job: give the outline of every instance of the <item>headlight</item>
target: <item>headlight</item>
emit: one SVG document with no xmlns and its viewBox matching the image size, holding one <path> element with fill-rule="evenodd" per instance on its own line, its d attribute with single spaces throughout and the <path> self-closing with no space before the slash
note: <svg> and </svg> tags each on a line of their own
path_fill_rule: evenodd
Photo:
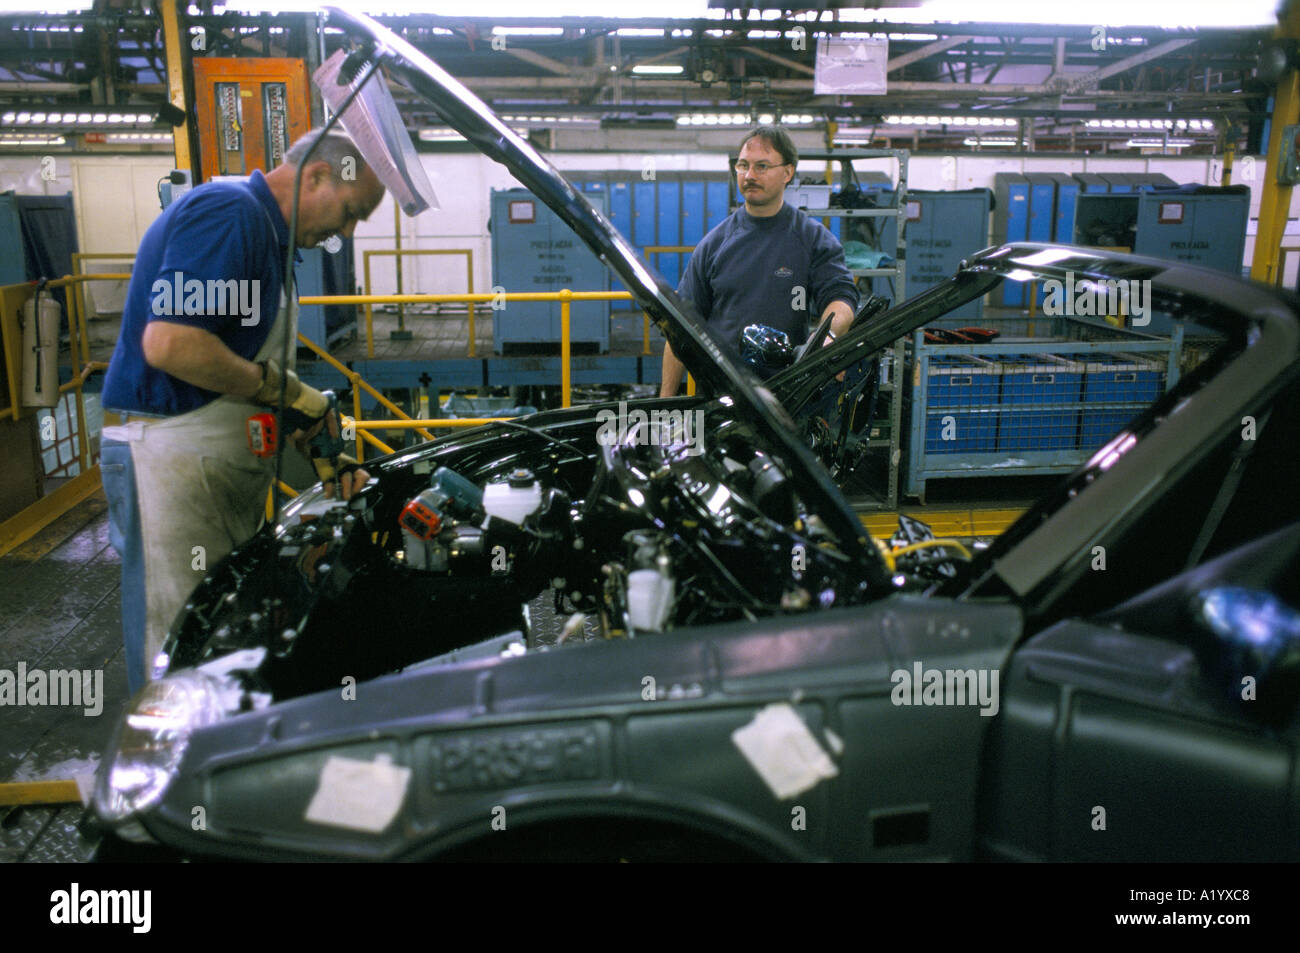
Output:
<svg viewBox="0 0 1300 953">
<path fill-rule="evenodd" d="M 97 780 L 94 800 L 97 813 L 102 820 L 112 822 L 120 821 L 158 802 L 170 783 L 184 755 L 193 731 L 222 719 L 223 711 L 219 682 L 202 672 L 188 671 L 148 684 L 136 697 L 119 730 L 115 745 L 101 769 Z"/>
</svg>

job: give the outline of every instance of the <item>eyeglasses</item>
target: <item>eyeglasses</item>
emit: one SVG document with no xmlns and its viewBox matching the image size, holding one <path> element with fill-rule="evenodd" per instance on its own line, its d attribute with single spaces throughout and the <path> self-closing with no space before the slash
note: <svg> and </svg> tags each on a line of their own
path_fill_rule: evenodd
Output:
<svg viewBox="0 0 1300 953">
<path fill-rule="evenodd" d="M 788 164 L 789 163 L 769 163 L 765 161 L 761 161 L 752 164 L 745 160 L 739 160 L 734 163 L 734 168 L 737 173 L 742 175 L 748 173 L 751 169 L 759 175 L 763 175 L 772 169 Z"/>
</svg>

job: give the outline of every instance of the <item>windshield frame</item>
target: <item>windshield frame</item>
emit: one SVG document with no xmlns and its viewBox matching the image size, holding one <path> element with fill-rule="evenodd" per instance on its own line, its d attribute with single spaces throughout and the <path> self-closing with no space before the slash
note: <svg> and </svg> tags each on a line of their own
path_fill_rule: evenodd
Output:
<svg viewBox="0 0 1300 953">
<path fill-rule="evenodd" d="M 1022 243 L 989 248 L 963 263 L 962 271 L 1018 280 L 1150 280 L 1149 307 L 1176 320 L 1202 323 L 1224 336 L 1223 345 L 1204 362 L 1213 374 L 1192 372 L 1127 423 L 1126 427 L 1038 501 L 975 559 L 966 596 L 1000 587 L 990 585 L 994 578 L 1023 605 L 1045 606 L 1069 591 L 1081 573 L 1089 571 L 1094 546 L 1109 546 L 1241 424 L 1241 415 L 1282 388 L 1300 371 L 1300 323 L 1295 302 L 1262 285 L 1203 268 L 1144 257 L 1075 247 Z"/>
</svg>

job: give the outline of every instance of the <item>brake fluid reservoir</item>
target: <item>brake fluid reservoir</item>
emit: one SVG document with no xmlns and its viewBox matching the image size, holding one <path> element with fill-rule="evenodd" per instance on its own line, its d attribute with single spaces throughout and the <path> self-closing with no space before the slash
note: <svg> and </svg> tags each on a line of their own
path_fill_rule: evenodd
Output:
<svg viewBox="0 0 1300 953">
<path fill-rule="evenodd" d="M 518 468 L 510 472 L 505 482 L 488 484 L 484 489 L 482 503 L 484 511 L 490 516 L 494 516 L 518 525 L 522 524 L 525 518 L 539 509 L 541 504 L 541 488 L 532 471 L 525 468 Z"/>
</svg>

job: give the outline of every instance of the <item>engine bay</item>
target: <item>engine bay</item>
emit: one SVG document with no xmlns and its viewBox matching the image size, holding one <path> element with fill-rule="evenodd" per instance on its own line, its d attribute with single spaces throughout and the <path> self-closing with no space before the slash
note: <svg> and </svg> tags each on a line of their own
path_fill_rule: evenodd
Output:
<svg viewBox="0 0 1300 953">
<path fill-rule="evenodd" d="M 705 410 L 634 414 L 626 427 L 592 430 L 590 414 L 579 424 L 546 429 L 501 424 L 443 454 L 424 450 L 385 461 L 366 487 L 346 503 L 326 498 L 319 487 L 285 507 L 279 527 L 261 532 L 198 585 L 159 662 L 168 668 L 201 665 L 242 649 L 263 648 L 252 687 L 277 699 L 371 678 L 491 640 L 502 640 L 515 652 L 547 650 L 530 618 L 529 604 L 541 597 L 563 626 L 560 644 L 573 637 L 634 638 L 689 627 L 859 604 L 955 576 L 959 546 L 923 544 L 929 529 L 911 520 L 892 544 L 907 551 L 898 559 L 873 549 L 874 566 L 846 555 L 836 535 L 805 500 L 789 466 L 762 441 L 755 428 L 717 403 Z M 697 436 L 683 422 L 688 413 L 700 413 Z"/>
</svg>

